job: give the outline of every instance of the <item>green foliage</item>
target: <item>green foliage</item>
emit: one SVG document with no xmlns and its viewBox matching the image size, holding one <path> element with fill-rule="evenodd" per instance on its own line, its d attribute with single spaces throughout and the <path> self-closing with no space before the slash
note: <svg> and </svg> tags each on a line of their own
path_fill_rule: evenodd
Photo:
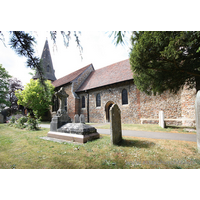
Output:
<svg viewBox="0 0 200 200">
<path fill-rule="evenodd" d="M 24 116 L 22 117 L 17 120 L 17 124 L 16 127 L 19 128 L 26 128 L 26 125 L 25 124 L 27 121 L 28 120 L 26 116 Z"/>
<path fill-rule="evenodd" d="M 114 37 L 115 45 L 122 44 L 123 46 L 124 42 L 124 39 L 126 35 L 127 31 L 112 31 L 109 37 L 113 37 L 112 36 Z"/>
<path fill-rule="evenodd" d="M 168 90 L 175 93 L 186 84 L 191 88 L 196 87 L 198 91 L 200 88 L 200 54 L 199 50 L 200 42 L 200 32 L 182 31 L 169 31 L 165 32 L 155 31 L 144 32 L 143 30 L 139 32 L 133 32 L 131 39 L 132 45 L 130 56 L 130 61 L 132 70 L 134 74 L 133 77 L 135 83 L 139 90 L 143 91 L 151 96 L 152 92 L 154 95 L 163 93 L 163 92 Z"/>
<path fill-rule="evenodd" d="M 3 104 L 4 104 L 8 106 L 10 105 L 8 101 L 6 99 L 6 95 L 8 94 L 9 88 L 9 78 L 11 77 L 5 69 L 5 67 L 4 69 L 0 63 L 0 107 L 2 103 Z"/>
<path fill-rule="evenodd" d="M 23 129 L 27 128 L 29 130 L 37 130 L 39 129 L 39 125 L 41 122 L 41 118 L 37 118 L 37 116 L 33 117 L 32 118 L 29 114 L 28 117 L 24 116 L 23 116 L 17 120 L 16 121 L 16 117 L 14 116 L 12 116 L 8 124 L 8 126 L 10 126 L 16 128 Z"/>
<path fill-rule="evenodd" d="M 20 90 L 16 91 L 15 95 L 17 96 L 18 100 L 18 105 L 21 105 L 25 107 L 33 110 L 33 112 L 39 116 L 43 116 L 47 109 L 49 109 L 49 106 L 52 105 L 52 98 L 54 91 L 54 87 L 49 80 L 45 81 L 45 87 L 38 81 L 40 80 L 32 80 L 31 78 L 30 82 L 25 87 L 23 91 Z"/>
<path fill-rule="evenodd" d="M 15 124 L 16 120 L 15 116 L 12 116 L 8 124 L 9 126 L 13 126 Z"/>
<path fill-rule="evenodd" d="M 39 129 L 39 125 L 41 121 L 41 118 L 33 118 L 29 116 L 28 119 L 27 123 L 29 131 L 30 130 L 38 130 Z"/>
</svg>

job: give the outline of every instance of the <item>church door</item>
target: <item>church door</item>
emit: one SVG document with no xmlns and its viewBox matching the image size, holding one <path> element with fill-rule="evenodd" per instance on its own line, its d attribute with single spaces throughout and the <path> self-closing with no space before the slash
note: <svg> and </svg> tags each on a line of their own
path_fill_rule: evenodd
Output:
<svg viewBox="0 0 200 200">
<path fill-rule="evenodd" d="M 107 102 L 105 107 L 106 117 L 106 122 L 110 122 L 110 111 L 109 113 L 110 109 L 114 103 L 115 102 L 110 101 L 108 102 Z"/>
</svg>

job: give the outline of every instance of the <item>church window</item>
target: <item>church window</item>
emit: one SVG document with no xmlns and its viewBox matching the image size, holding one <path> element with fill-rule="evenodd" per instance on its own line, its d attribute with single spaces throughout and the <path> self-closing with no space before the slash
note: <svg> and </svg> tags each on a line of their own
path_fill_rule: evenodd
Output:
<svg viewBox="0 0 200 200">
<path fill-rule="evenodd" d="M 128 94 L 126 89 L 123 89 L 122 92 L 122 105 L 127 104 L 128 104 Z"/>
<path fill-rule="evenodd" d="M 96 107 L 100 107 L 101 105 L 101 97 L 99 93 L 96 95 Z"/>
<path fill-rule="evenodd" d="M 85 108 L 85 98 L 86 97 L 82 96 L 82 108 Z"/>
</svg>

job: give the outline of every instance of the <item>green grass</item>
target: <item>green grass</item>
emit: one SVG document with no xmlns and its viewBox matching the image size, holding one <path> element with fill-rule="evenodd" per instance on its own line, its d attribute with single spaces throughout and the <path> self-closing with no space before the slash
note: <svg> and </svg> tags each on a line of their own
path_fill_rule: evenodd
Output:
<svg viewBox="0 0 200 200">
<path fill-rule="evenodd" d="M 124 130 L 143 131 L 160 132 L 168 132 L 175 133 L 192 134 L 197 134 L 194 132 L 188 132 L 183 129 L 187 128 L 191 128 L 192 127 L 175 126 L 168 126 L 164 129 L 159 126 L 160 125 L 148 124 L 122 124 L 122 129 Z M 110 124 L 105 124 L 107 125 L 99 126 L 98 125 L 98 129 L 110 129 Z M 93 124 L 94 126 L 96 125 L 94 124 Z"/>
<path fill-rule="evenodd" d="M 131 137 L 123 137 L 123 141 L 119 146 L 111 145 L 109 136 L 102 134 L 100 139 L 83 144 L 77 144 L 64 142 L 60 144 L 52 141 L 48 141 L 40 139 L 41 136 L 46 136 L 49 129 L 42 129 L 38 131 L 30 131 L 17 129 L 4 125 L 0 125 L 0 169 L 10 169 L 14 168 L 19 169 L 105 169 L 139 169 L 137 168 L 146 169 L 155 169 L 159 168 L 170 169 L 189 168 L 193 169 L 200 168 L 200 155 L 197 151 L 196 142 L 175 141 L 169 140 L 160 140 Z"/>
</svg>

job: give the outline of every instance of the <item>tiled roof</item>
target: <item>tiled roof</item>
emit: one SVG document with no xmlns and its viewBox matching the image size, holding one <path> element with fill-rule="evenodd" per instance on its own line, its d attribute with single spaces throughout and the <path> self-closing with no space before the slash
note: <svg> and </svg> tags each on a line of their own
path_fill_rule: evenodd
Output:
<svg viewBox="0 0 200 200">
<path fill-rule="evenodd" d="M 75 79 L 81 74 L 89 67 L 93 64 L 89 64 L 91 65 L 88 65 L 76 71 L 61 78 L 56 80 L 52 83 L 55 87 L 58 87 L 63 85 L 69 83 Z"/>
<path fill-rule="evenodd" d="M 108 85 L 133 79 L 133 73 L 130 68 L 130 64 L 129 59 L 122 61 L 108 66 L 94 71 L 91 73 L 87 79 L 83 84 L 77 91 L 78 92 L 87 90 L 99 87 Z"/>
</svg>

